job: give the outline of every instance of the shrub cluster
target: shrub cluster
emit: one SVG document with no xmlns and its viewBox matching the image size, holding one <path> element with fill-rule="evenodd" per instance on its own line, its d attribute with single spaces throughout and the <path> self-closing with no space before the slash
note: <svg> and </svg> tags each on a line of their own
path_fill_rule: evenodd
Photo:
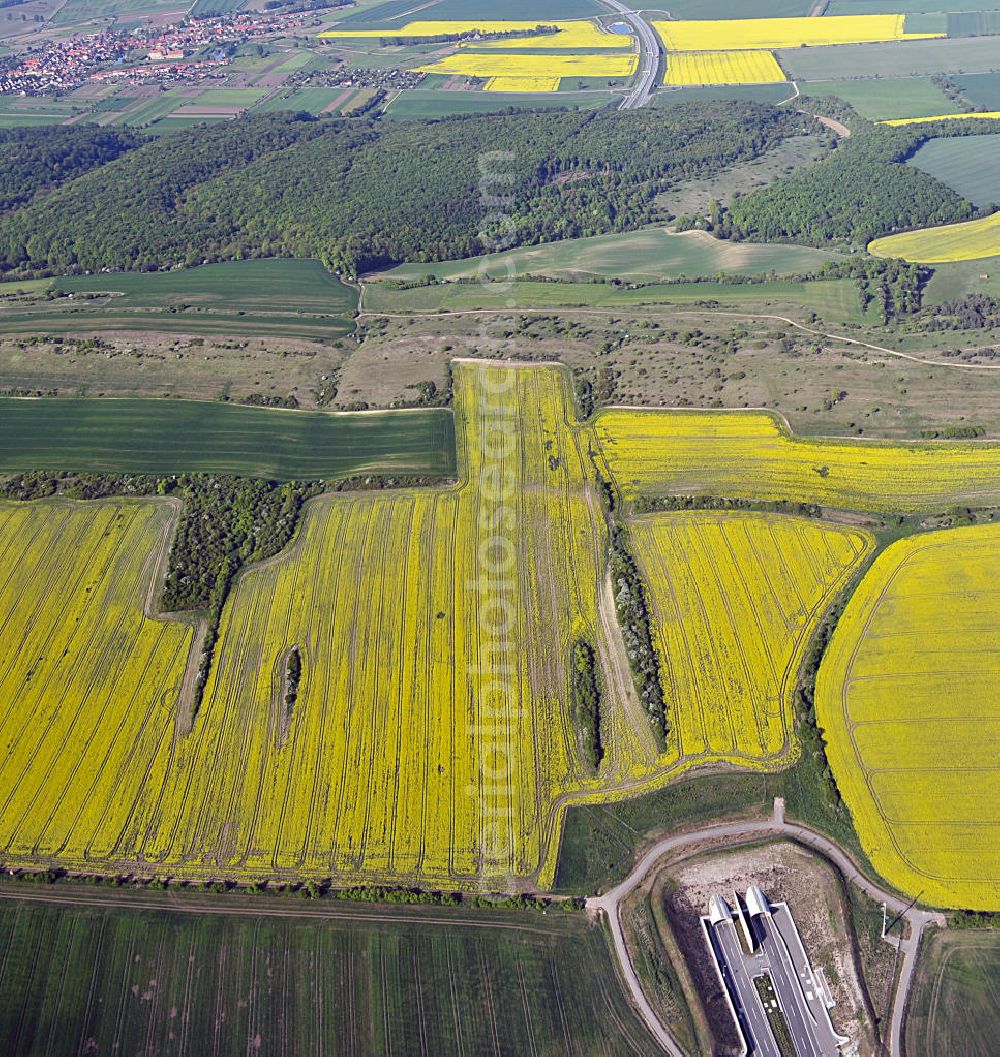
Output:
<svg viewBox="0 0 1000 1057">
<path fill-rule="evenodd" d="M 628 546 L 626 530 L 620 523 L 613 523 L 610 534 L 609 563 L 615 597 L 616 610 L 624 639 L 631 672 L 642 704 L 659 741 L 664 744 L 669 729 L 657 655 L 653 645 L 651 631 L 651 612 L 640 573 Z"/>
<path fill-rule="evenodd" d="M 572 693 L 575 718 L 581 737 L 585 759 L 595 771 L 599 766 L 603 755 L 600 710 L 601 696 L 598 678 L 596 657 L 592 646 L 582 639 L 575 642 L 572 649 L 571 662 Z"/>
</svg>

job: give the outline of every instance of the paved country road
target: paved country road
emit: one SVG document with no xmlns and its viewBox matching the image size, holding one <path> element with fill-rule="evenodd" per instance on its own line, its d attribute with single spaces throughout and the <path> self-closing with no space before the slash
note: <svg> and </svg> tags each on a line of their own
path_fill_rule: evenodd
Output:
<svg viewBox="0 0 1000 1057">
<path fill-rule="evenodd" d="M 902 1022 L 922 932 L 930 922 L 944 928 L 947 922 L 942 914 L 917 909 L 894 894 L 884 890 L 868 878 L 842 848 L 826 837 L 803 826 L 784 821 L 784 803 L 778 799 L 771 819 L 722 824 L 664 838 L 651 847 L 639 860 L 633 870 L 623 882 L 602 896 L 587 898 L 587 908 L 605 912 L 611 930 L 614 949 L 633 1001 L 651 1033 L 670 1057 L 686 1057 L 683 1050 L 652 1008 L 644 993 L 628 952 L 620 919 L 621 902 L 647 878 L 656 866 L 679 853 L 701 845 L 724 841 L 730 846 L 770 837 L 787 838 L 818 852 L 832 862 L 844 876 L 874 900 L 885 904 L 888 910 L 906 920 L 910 926 L 910 938 L 906 940 L 892 938 L 886 939 L 903 955 L 893 1007 L 887 1044 L 890 1057 L 902 1057 Z"/>
<path fill-rule="evenodd" d="M 660 43 L 656 32 L 640 13 L 632 10 L 619 0 L 603 0 L 635 31 L 639 44 L 639 58 L 635 84 L 623 100 L 620 109 L 634 109 L 647 105 L 653 99 L 660 62 Z"/>
</svg>

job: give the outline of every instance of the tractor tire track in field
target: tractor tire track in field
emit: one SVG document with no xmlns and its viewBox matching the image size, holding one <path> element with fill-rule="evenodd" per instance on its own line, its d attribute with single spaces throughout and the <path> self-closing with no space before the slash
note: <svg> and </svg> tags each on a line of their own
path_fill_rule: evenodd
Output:
<svg viewBox="0 0 1000 1057">
<path fill-rule="evenodd" d="M 624 722 L 629 726 L 652 759 L 657 758 L 658 750 L 651 726 L 641 705 L 629 665 L 624 639 L 617 615 L 610 569 L 603 578 L 598 596 L 598 611 L 602 635 L 597 645 L 603 673 L 610 680 L 611 700 L 619 705 L 622 710 Z"/>
</svg>

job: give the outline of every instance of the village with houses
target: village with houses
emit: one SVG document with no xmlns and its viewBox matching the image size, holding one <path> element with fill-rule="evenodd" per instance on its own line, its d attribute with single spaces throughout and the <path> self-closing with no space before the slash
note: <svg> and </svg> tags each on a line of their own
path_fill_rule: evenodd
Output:
<svg viewBox="0 0 1000 1057">
<path fill-rule="evenodd" d="M 260 12 L 239 12 L 202 18 L 188 17 L 176 24 L 140 27 L 127 31 L 111 28 L 95 34 L 78 35 L 30 47 L 0 74 L 0 95 L 34 96 L 70 91 L 92 79 L 109 83 L 142 84 L 156 81 L 181 82 L 218 77 L 220 69 L 229 65 L 233 51 L 241 44 L 287 35 L 314 25 L 317 17 L 310 12 L 279 14 Z"/>
</svg>

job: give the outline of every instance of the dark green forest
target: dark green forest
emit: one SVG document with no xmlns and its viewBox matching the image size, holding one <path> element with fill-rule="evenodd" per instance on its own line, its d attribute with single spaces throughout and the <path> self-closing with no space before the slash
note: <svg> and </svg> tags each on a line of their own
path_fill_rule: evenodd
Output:
<svg viewBox="0 0 1000 1057">
<path fill-rule="evenodd" d="M 111 161 L 142 143 L 145 138 L 128 130 L 115 130 L 85 126 L 0 129 L 0 213 L 31 201 L 36 195 Z"/>
<path fill-rule="evenodd" d="M 106 268 L 141 269 L 257 255 L 315 256 L 346 274 L 395 261 L 428 261 L 473 255 L 505 246 L 626 230 L 658 219 L 654 196 L 677 179 L 710 175 L 738 161 L 751 159 L 807 128 L 804 116 L 750 103 L 701 103 L 630 112 L 511 112 L 402 123 L 361 120 L 314 120 L 305 115 L 279 114 L 254 117 L 156 139 L 66 183 L 43 198 L 0 218 L 0 271 L 47 273 Z M 0 169 L 6 166 L 5 148 L 0 144 Z"/>
</svg>

